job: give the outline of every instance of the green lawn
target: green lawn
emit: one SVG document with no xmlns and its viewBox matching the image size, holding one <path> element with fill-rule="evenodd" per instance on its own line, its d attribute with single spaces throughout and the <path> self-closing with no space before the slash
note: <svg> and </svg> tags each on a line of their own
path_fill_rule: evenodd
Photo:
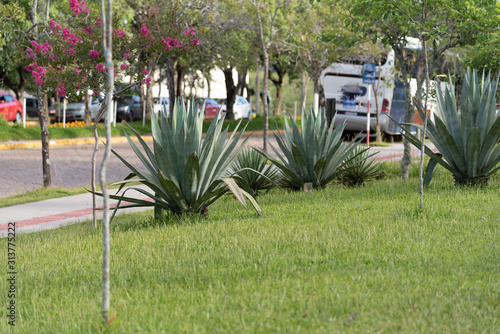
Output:
<svg viewBox="0 0 500 334">
<path fill-rule="evenodd" d="M 453 187 L 450 175 L 439 173 L 425 194 L 425 211 L 418 211 L 418 184 L 414 177 L 405 185 L 396 179 L 380 180 L 362 188 L 348 189 L 334 185 L 322 191 L 309 193 L 272 192 L 258 199 L 266 215 L 258 218 L 253 211 L 246 212 L 233 198 L 226 196 L 212 206 L 208 218 L 184 218 L 180 221 L 153 222 L 151 213 L 118 216 L 112 225 L 111 303 L 116 315 L 117 333 L 334 333 L 338 332 L 369 333 L 385 332 L 390 333 L 500 333 L 500 234 L 499 199 L 500 183 L 497 177 L 487 189 L 461 189 Z M 87 222 L 50 231 L 16 236 L 18 273 L 17 317 L 16 333 L 95 333 L 100 324 L 102 232 L 92 230 L 91 223 Z M 8 332 L 4 301 L 0 333 Z M 0 254 L 0 261 L 6 265 L 6 243 Z M 6 279 L 1 279 L 0 291 L 7 292 Z"/>
</svg>

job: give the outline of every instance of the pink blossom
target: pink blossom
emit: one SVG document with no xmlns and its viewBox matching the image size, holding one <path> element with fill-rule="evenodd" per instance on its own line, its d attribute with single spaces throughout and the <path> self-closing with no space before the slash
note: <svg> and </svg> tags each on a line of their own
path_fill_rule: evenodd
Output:
<svg viewBox="0 0 500 334">
<path fill-rule="evenodd" d="M 96 67 L 95 66 L 96 70 L 103 72 L 105 71 L 105 68 L 103 63 L 99 63 Z"/>
<path fill-rule="evenodd" d="M 83 77 L 82 80 L 85 84 L 86 81 L 86 77 Z"/>
<path fill-rule="evenodd" d="M 90 13 L 88 5 L 85 1 L 86 0 L 82 0 L 81 2 L 81 6 L 80 7 L 81 11 L 82 11 L 88 14 Z"/>
<path fill-rule="evenodd" d="M 121 70 L 126 70 L 127 69 L 127 65 L 125 64 L 121 64 L 120 66 Z"/>
<path fill-rule="evenodd" d="M 79 74 L 81 73 L 81 70 L 79 65 L 76 65 L 75 70 L 76 73 Z"/>
<path fill-rule="evenodd" d="M 70 7 L 75 14 L 78 15 L 79 15 L 81 11 L 80 9 L 80 5 L 78 1 L 79 0 L 70 0 Z"/>
<path fill-rule="evenodd" d="M 26 50 L 26 56 L 27 58 L 31 58 L 35 56 L 33 50 L 34 49 L 28 48 Z"/>
<path fill-rule="evenodd" d="M 141 35 L 144 37 L 148 36 L 150 33 L 151 32 L 147 29 L 146 24 L 147 23 L 143 23 L 142 26 L 141 31 Z"/>
<path fill-rule="evenodd" d="M 152 79 L 149 77 L 146 78 L 141 80 L 141 82 L 146 84 L 146 85 L 150 83 Z"/>
<path fill-rule="evenodd" d="M 33 40 L 34 41 L 31 41 L 32 48 L 33 47 L 35 47 L 35 49 L 38 44 L 37 42 Z"/>
<path fill-rule="evenodd" d="M 144 75 L 148 75 L 149 73 L 150 72 L 146 69 L 144 69 L 143 72 Z"/>
<path fill-rule="evenodd" d="M 82 29 L 90 35 L 92 35 L 93 31 L 91 31 L 95 28 L 92 26 L 88 26 L 90 27 L 86 27 Z"/>
<path fill-rule="evenodd" d="M 184 34 L 185 36 L 192 35 L 194 36 L 196 33 L 195 34 L 195 29 L 193 28 L 188 28 L 185 32 Z"/>
<path fill-rule="evenodd" d="M 117 77 L 117 73 L 115 71 L 114 73 L 114 77 L 116 78 Z"/>
<path fill-rule="evenodd" d="M 60 25 L 54 21 L 52 20 L 50 20 L 49 23 L 51 30 L 56 31 L 58 31 L 62 29 L 61 25 Z"/>
<path fill-rule="evenodd" d="M 94 91 L 92 95 L 95 97 L 99 95 L 99 91 Z"/>
<path fill-rule="evenodd" d="M 32 72 L 34 69 L 32 65 L 26 65 L 25 68 L 27 71 Z"/>
<path fill-rule="evenodd" d="M 35 71 L 32 71 L 32 76 L 34 77 L 36 84 L 40 86 L 43 85 L 43 81 L 42 76 L 41 74 Z"/>
<path fill-rule="evenodd" d="M 68 48 L 70 49 L 64 50 L 64 52 L 71 56 L 72 55 L 76 55 L 76 51 L 72 48 Z"/>
<path fill-rule="evenodd" d="M 59 84 L 56 89 L 56 93 L 57 92 L 59 96 L 64 97 L 66 96 L 66 91 L 63 83 L 61 82 L 59 82 Z"/>
<path fill-rule="evenodd" d="M 54 59 L 55 57 L 56 56 L 52 53 L 50 54 L 49 55 L 49 59 Z"/>
<path fill-rule="evenodd" d="M 196 38 L 194 38 L 191 43 L 191 44 L 195 46 L 199 44 L 200 39 Z"/>
<path fill-rule="evenodd" d="M 92 58 L 95 59 L 97 59 L 99 56 L 100 55 L 98 51 L 96 50 L 91 50 L 88 55 Z"/>
<path fill-rule="evenodd" d="M 80 89 L 81 85 L 80 87 L 80 83 L 77 83 L 75 86 L 75 90 L 76 90 Z"/>
<path fill-rule="evenodd" d="M 115 31 L 116 35 L 120 38 L 123 38 L 125 35 L 125 31 L 122 30 L 118 28 Z"/>
<path fill-rule="evenodd" d="M 127 53 L 126 51 L 123 56 L 125 57 L 123 58 L 127 58 L 129 56 L 129 52 L 127 49 Z"/>
</svg>

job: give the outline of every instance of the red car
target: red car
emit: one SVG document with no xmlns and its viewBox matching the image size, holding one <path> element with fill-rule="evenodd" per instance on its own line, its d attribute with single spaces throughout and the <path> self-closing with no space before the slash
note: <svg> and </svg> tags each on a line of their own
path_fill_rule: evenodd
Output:
<svg viewBox="0 0 500 334">
<path fill-rule="evenodd" d="M 202 106 L 203 108 L 203 104 L 205 101 L 205 113 L 204 115 L 207 120 L 215 118 L 215 117 L 221 106 L 215 100 L 210 98 L 205 98 L 207 99 L 198 99 L 194 102 L 198 105 L 198 109 L 201 111 Z"/>
<path fill-rule="evenodd" d="M 8 121 L 13 121 L 19 124 L 22 122 L 23 106 L 14 96 L 9 93 L 5 92 L 0 92 L 0 115 L 4 117 Z"/>
</svg>

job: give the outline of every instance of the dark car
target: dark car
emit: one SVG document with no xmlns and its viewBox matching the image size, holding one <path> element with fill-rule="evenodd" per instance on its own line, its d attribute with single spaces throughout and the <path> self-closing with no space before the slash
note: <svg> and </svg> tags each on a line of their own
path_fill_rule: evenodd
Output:
<svg viewBox="0 0 500 334">
<path fill-rule="evenodd" d="M 142 119 L 142 112 L 143 114 L 142 106 L 140 102 L 140 97 L 136 95 L 127 95 L 119 98 L 117 101 L 116 116 L 118 122 L 124 120 L 129 122 L 138 119 Z"/>
<path fill-rule="evenodd" d="M 39 116 L 40 108 L 38 99 L 34 97 L 25 97 L 26 105 L 26 111 L 27 117 L 32 118 L 38 118 Z"/>
<path fill-rule="evenodd" d="M 18 124 L 22 123 L 23 108 L 22 104 L 11 94 L 6 92 L 0 92 L 0 115 L 4 117 L 8 121 L 13 121 Z"/>
</svg>

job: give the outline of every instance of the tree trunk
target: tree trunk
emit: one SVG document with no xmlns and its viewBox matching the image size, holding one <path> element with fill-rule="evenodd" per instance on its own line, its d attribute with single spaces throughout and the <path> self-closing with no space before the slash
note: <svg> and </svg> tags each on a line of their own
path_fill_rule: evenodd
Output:
<svg viewBox="0 0 500 334">
<path fill-rule="evenodd" d="M 245 95 L 243 93 L 246 87 L 247 91 L 247 97 L 248 95 L 248 86 L 246 82 L 246 77 L 248 72 L 249 71 L 245 70 L 241 72 L 238 72 L 237 94 L 237 95 L 241 96 Z"/>
<path fill-rule="evenodd" d="M 143 117 L 146 106 L 146 99 L 145 88 L 143 83 L 142 82 L 139 86 L 138 84 L 139 91 L 138 89 L 139 94 L 141 109 L 141 120 Z"/>
<path fill-rule="evenodd" d="M 413 105 L 411 101 L 410 76 L 408 72 L 408 69 L 404 61 L 404 55 L 402 47 L 401 49 L 395 49 L 395 55 L 398 62 L 401 70 L 402 77 L 404 86 L 405 96 L 405 111 L 406 109 L 404 120 L 405 123 L 413 123 L 414 113 Z M 403 159 L 401 163 L 402 177 L 402 181 L 405 182 L 408 180 L 409 174 L 409 167 L 411 163 L 411 146 L 410 142 L 403 137 L 404 151 Z M 411 126 L 404 125 L 402 130 L 407 132 L 411 131 Z"/>
<path fill-rule="evenodd" d="M 41 129 L 42 155 L 43 184 L 44 187 L 51 187 L 51 173 L 50 169 L 49 148 L 49 132 L 48 125 L 49 121 L 48 116 L 48 108 L 47 95 L 45 91 L 40 91 L 39 89 L 37 97 L 40 102 L 40 106 L 39 121 Z"/>
<path fill-rule="evenodd" d="M 260 82 L 259 78 L 260 70 L 260 58 L 261 57 L 257 56 L 256 66 L 255 81 L 255 110 L 258 115 L 259 111 L 259 95 L 260 91 L 259 90 Z"/>
<path fill-rule="evenodd" d="M 318 74 L 317 70 L 314 74 L 313 72 L 312 80 L 313 78 L 314 88 L 313 111 L 317 116 L 319 112 L 319 100 L 321 91 L 320 72 Z"/>
<path fill-rule="evenodd" d="M 224 76 L 225 80 L 226 92 L 226 119 L 231 120 L 232 120 L 236 117 L 234 117 L 233 106 L 236 98 L 236 94 L 237 88 L 234 84 L 233 73 L 233 67 L 228 67 L 223 69 Z"/>
<path fill-rule="evenodd" d="M 376 142 L 382 142 L 381 128 L 380 125 L 380 109 L 378 97 L 377 95 L 378 91 L 378 84 L 377 82 L 377 87 L 374 85 L 372 85 L 374 97 L 375 97 L 376 120 Z M 380 81 L 380 76 L 378 81 L 379 83 Z M 379 67 L 380 69 L 380 65 L 379 63 Z"/>
<path fill-rule="evenodd" d="M 84 118 L 85 123 L 87 126 L 90 125 L 91 121 L 91 112 L 89 103 L 90 101 L 90 97 L 89 92 L 90 91 L 86 90 L 85 95 L 85 120 Z"/>
<path fill-rule="evenodd" d="M 267 99 L 269 66 L 268 48 L 265 44 L 262 23 L 260 16 L 258 13 L 259 23 L 259 31 L 260 35 L 261 47 L 263 54 L 264 71 L 263 80 L 263 87 L 262 94 L 264 114 L 263 125 L 263 150 L 267 153 L 268 129 L 268 119 L 269 111 Z"/>
<path fill-rule="evenodd" d="M 184 69 L 178 63 L 175 68 L 176 68 L 176 87 L 177 99 L 181 102 L 183 98 L 183 85 Z"/>
<path fill-rule="evenodd" d="M 282 112 L 282 89 L 284 81 L 285 74 L 289 71 L 282 69 L 284 68 L 276 64 L 273 66 L 278 77 L 279 78 L 275 78 L 274 79 L 271 73 L 268 74 L 270 79 L 273 83 L 276 89 L 276 101 L 275 106 L 273 110 L 273 116 L 276 117 L 276 116 L 281 114 Z"/>
<path fill-rule="evenodd" d="M 176 101 L 175 83 L 174 66 L 172 58 L 169 57 L 167 61 L 166 78 L 167 76 L 167 84 L 169 96 L 169 123 L 172 124 L 172 122 L 173 112 Z"/>
<path fill-rule="evenodd" d="M 300 106 L 301 110 L 306 110 L 306 105 L 307 91 L 307 87 L 309 79 L 308 73 L 305 71 L 303 71 L 302 74 L 301 94 Z"/>
<path fill-rule="evenodd" d="M 106 145 L 103 159 L 100 171 L 100 181 L 103 197 L 103 273 L 102 278 L 103 282 L 102 315 L 107 326 L 109 322 L 110 292 L 110 232 L 109 228 L 110 222 L 110 210 L 109 195 L 106 180 L 106 176 L 108 160 L 111 153 L 111 117 L 113 109 L 114 75 L 112 53 L 112 0 L 107 0 L 107 12 L 105 9 L 105 0 L 101 0 L 101 6 L 103 37 L 103 51 L 106 61 L 106 65 L 109 70 L 107 76 L 106 105 L 105 121 Z"/>
</svg>

